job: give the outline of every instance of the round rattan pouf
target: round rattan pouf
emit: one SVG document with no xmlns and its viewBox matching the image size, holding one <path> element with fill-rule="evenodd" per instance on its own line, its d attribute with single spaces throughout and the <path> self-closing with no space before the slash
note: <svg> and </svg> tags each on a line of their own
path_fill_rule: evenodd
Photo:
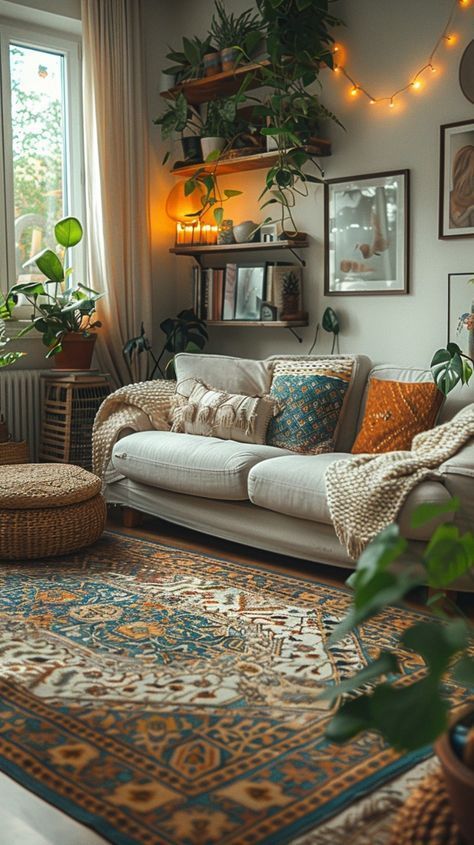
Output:
<svg viewBox="0 0 474 845">
<path fill-rule="evenodd" d="M 75 551 L 96 541 L 104 530 L 106 511 L 105 502 L 100 492 L 102 483 L 98 477 L 75 465 L 51 463 L 47 464 L 20 464 L 0 468 L 0 559 L 9 560 L 32 559 L 59 555 Z"/>
</svg>

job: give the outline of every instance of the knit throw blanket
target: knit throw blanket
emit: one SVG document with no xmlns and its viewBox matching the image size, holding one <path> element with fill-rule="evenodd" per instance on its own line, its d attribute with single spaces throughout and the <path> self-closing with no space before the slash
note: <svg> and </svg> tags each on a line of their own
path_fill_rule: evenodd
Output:
<svg viewBox="0 0 474 845">
<path fill-rule="evenodd" d="M 375 455 L 363 454 L 335 462 L 326 470 L 325 479 L 328 504 L 337 537 L 346 548 L 348 555 L 353 559 L 357 559 L 370 540 L 383 529 L 395 520 L 407 496 L 418 483 L 428 478 L 439 479 L 443 475 L 438 471 L 441 464 L 455 454 L 474 434 L 474 402 L 461 410 L 451 421 L 419 434 L 413 439 L 411 451 L 401 451 Z"/>
<path fill-rule="evenodd" d="M 171 403 L 176 391 L 176 381 L 154 380 L 122 387 L 106 398 L 99 409 L 94 422 L 93 431 L 93 472 L 102 478 L 111 457 L 113 446 L 121 437 L 134 432 L 154 429 L 162 431 L 170 429 L 169 416 Z M 117 477 L 124 477 L 120 473 Z"/>
</svg>

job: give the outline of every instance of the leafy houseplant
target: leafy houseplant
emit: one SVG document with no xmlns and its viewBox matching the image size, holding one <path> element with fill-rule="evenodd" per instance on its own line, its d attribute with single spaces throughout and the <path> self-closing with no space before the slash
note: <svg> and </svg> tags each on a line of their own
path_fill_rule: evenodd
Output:
<svg viewBox="0 0 474 845">
<path fill-rule="evenodd" d="M 176 83 L 198 78 L 204 76 L 204 65 L 203 60 L 205 55 L 213 50 L 211 35 L 202 40 L 197 37 L 191 39 L 183 37 L 183 47 L 182 51 L 178 51 L 172 50 L 167 54 L 166 58 L 173 62 L 173 65 L 165 69 L 164 73 L 175 77 Z"/>
<path fill-rule="evenodd" d="M 38 269 L 46 278 L 45 282 L 32 282 L 14 284 L 10 289 L 6 298 L 6 307 L 10 315 L 21 293 L 33 309 L 30 323 L 18 333 L 17 337 L 22 337 L 34 329 L 42 335 L 43 343 L 48 349 L 47 358 L 60 354 L 64 346 L 75 340 L 83 349 L 85 342 L 90 349 L 90 357 L 96 336 L 90 331 L 102 325 L 95 317 L 96 302 L 104 295 L 81 284 L 73 285 L 70 281 L 73 268 L 67 267 L 66 250 L 78 244 L 82 240 L 83 230 L 79 220 L 73 217 L 67 217 L 55 223 L 54 234 L 63 254 L 61 259 L 52 249 L 46 249 L 33 258 Z M 83 361 L 78 362 L 80 369 L 86 369 L 90 364 L 90 358 L 88 365 Z M 60 365 L 64 368 L 69 368 L 63 358 Z M 76 367 L 77 363 L 73 361 L 71 369 Z"/>
<path fill-rule="evenodd" d="M 361 671 L 324 694 L 332 700 L 344 697 L 327 730 L 328 740 L 343 742 L 365 730 L 378 730 L 395 749 L 414 750 L 433 742 L 447 730 L 449 709 L 446 697 L 446 681 L 452 681 L 471 689 L 474 685 L 474 625 L 453 605 L 457 617 L 447 616 L 445 606 L 451 604 L 445 591 L 455 580 L 464 575 L 474 580 L 474 534 L 470 531 L 462 535 L 456 525 L 448 523 L 438 525 L 418 562 L 398 569 L 390 567 L 407 549 L 407 541 L 401 537 L 397 524 L 390 525 L 369 544 L 359 559 L 356 570 L 347 581 L 354 591 L 353 608 L 332 635 L 331 641 L 335 642 L 388 606 L 403 600 L 411 589 L 424 583 L 436 591 L 430 602 L 441 619 L 424 619 L 407 628 L 400 637 L 395 651 L 383 651 Z M 421 656 L 427 668 L 424 675 L 401 685 L 394 683 L 399 672 L 396 652 L 400 649 L 414 651 Z M 457 509 L 459 502 L 453 498 L 447 505 L 421 505 L 412 515 L 412 526 L 418 526 L 431 519 Z M 474 770 L 471 777 L 471 824 L 474 793 Z M 468 842 L 473 843 L 471 826 L 470 835 L 464 830 Z"/>
<path fill-rule="evenodd" d="M 6 336 L 6 328 L 4 320 L 0 317 L 0 367 L 5 367 L 13 364 L 17 360 L 27 354 L 19 351 L 13 352 L 4 351 L 11 339 Z"/>
<path fill-rule="evenodd" d="M 158 358 L 154 354 L 150 342 L 145 332 L 143 322 L 141 326 L 140 335 L 127 341 L 123 348 L 123 354 L 128 366 L 130 366 L 134 358 L 138 358 L 145 352 L 147 356 L 147 365 L 146 380 L 156 378 L 157 371 L 162 378 L 174 378 L 174 356 L 180 352 L 201 352 L 208 338 L 205 322 L 199 319 L 192 309 L 185 309 L 178 314 L 176 318 L 167 318 L 160 325 L 161 330 L 165 333 L 166 337 Z M 161 368 L 160 363 L 166 352 L 171 355 L 164 369 Z M 153 365 L 151 367 L 150 358 Z"/>
<path fill-rule="evenodd" d="M 469 354 L 464 353 L 456 343 L 448 343 L 446 348 L 442 348 L 436 351 L 431 362 L 431 368 L 435 382 L 442 393 L 446 395 L 459 383 L 468 384 L 474 371 L 474 360 L 472 349 L 474 334 L 474 315 L 462 314 L 459 320 L 458 332 L 466 324 L 470 333 Z M 470 279 L 470 283 L 474 285 L 474 279 Z"/>
<path fill-rule="evenodd" d="M 215 5 L 215 13 L 212 18 L 210 30 L 211 38 L 221 52 L 222 67 L 224 71 L 233 69 L 246 56 L 251 56 L 262 37 L 262 23 L 258 16 L 250 8 L 238 16 L 227 12 L 224 3 L 216 0 Z"/>
</svg>

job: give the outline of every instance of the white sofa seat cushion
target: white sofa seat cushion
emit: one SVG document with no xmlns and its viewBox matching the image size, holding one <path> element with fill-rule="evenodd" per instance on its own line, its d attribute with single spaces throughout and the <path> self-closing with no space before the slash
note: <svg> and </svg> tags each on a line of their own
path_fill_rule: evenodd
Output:
<svg viewBox="0 0 474 845">
<path fill-rule="evenodd" d="M 338 460 L 346 458 L 352 460 L 352 456 L 345 453 L 325 453 L 318 455 L 294 455 L 264 462 L 253 467 L 248 478 L 249 499 L 254 504 L 287 515 L 328 525 L 332 524 L 327 501 L 325 482 L 325 472 L 329 465 Z M 414 530 L 410 525 L 410 517 L 415 507 L 424 502 L 439 504 L 447 502 L 450 496 L 444 485 L 436 481 L 425 481 L 418 485 L 407 498 L 400 515 L 399 522 L 402 534 L 409 539 L 424 540 L 430 538 L 434 525 L 441 523 L 442 519 L 434 520 Z"/>
<path fill-rule="evenodd" d="M 134 481 L 168 490 L 213 499 L 248 500 L 248 475 L 251 469 L 261 461 L 291 454 L 285 450 L 264 445 L 248 444 L 197 435 L 154 431 L 133 433 L 119 441 L 113 449 L 112 462 L 116 470 Z"/>
</svg>

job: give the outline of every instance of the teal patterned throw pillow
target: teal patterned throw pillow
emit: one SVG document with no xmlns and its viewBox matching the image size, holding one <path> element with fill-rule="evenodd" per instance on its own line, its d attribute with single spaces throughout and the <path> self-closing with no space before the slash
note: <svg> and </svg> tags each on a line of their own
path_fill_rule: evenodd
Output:
<svg viewBox="0 0 474 845">
<path fill-rule="evenodd" d="M 350 380 L 351 372 L 349 374 L 324 372 L 319 374 L 283 373 L 274 375 L 270 395 L 277 400 L 282 409 L 281 413 L 271 420 L 267 432 L 266 444 L 305 454 L 316 454 L 333 450 L 336 430 Z"/>
</svg>

